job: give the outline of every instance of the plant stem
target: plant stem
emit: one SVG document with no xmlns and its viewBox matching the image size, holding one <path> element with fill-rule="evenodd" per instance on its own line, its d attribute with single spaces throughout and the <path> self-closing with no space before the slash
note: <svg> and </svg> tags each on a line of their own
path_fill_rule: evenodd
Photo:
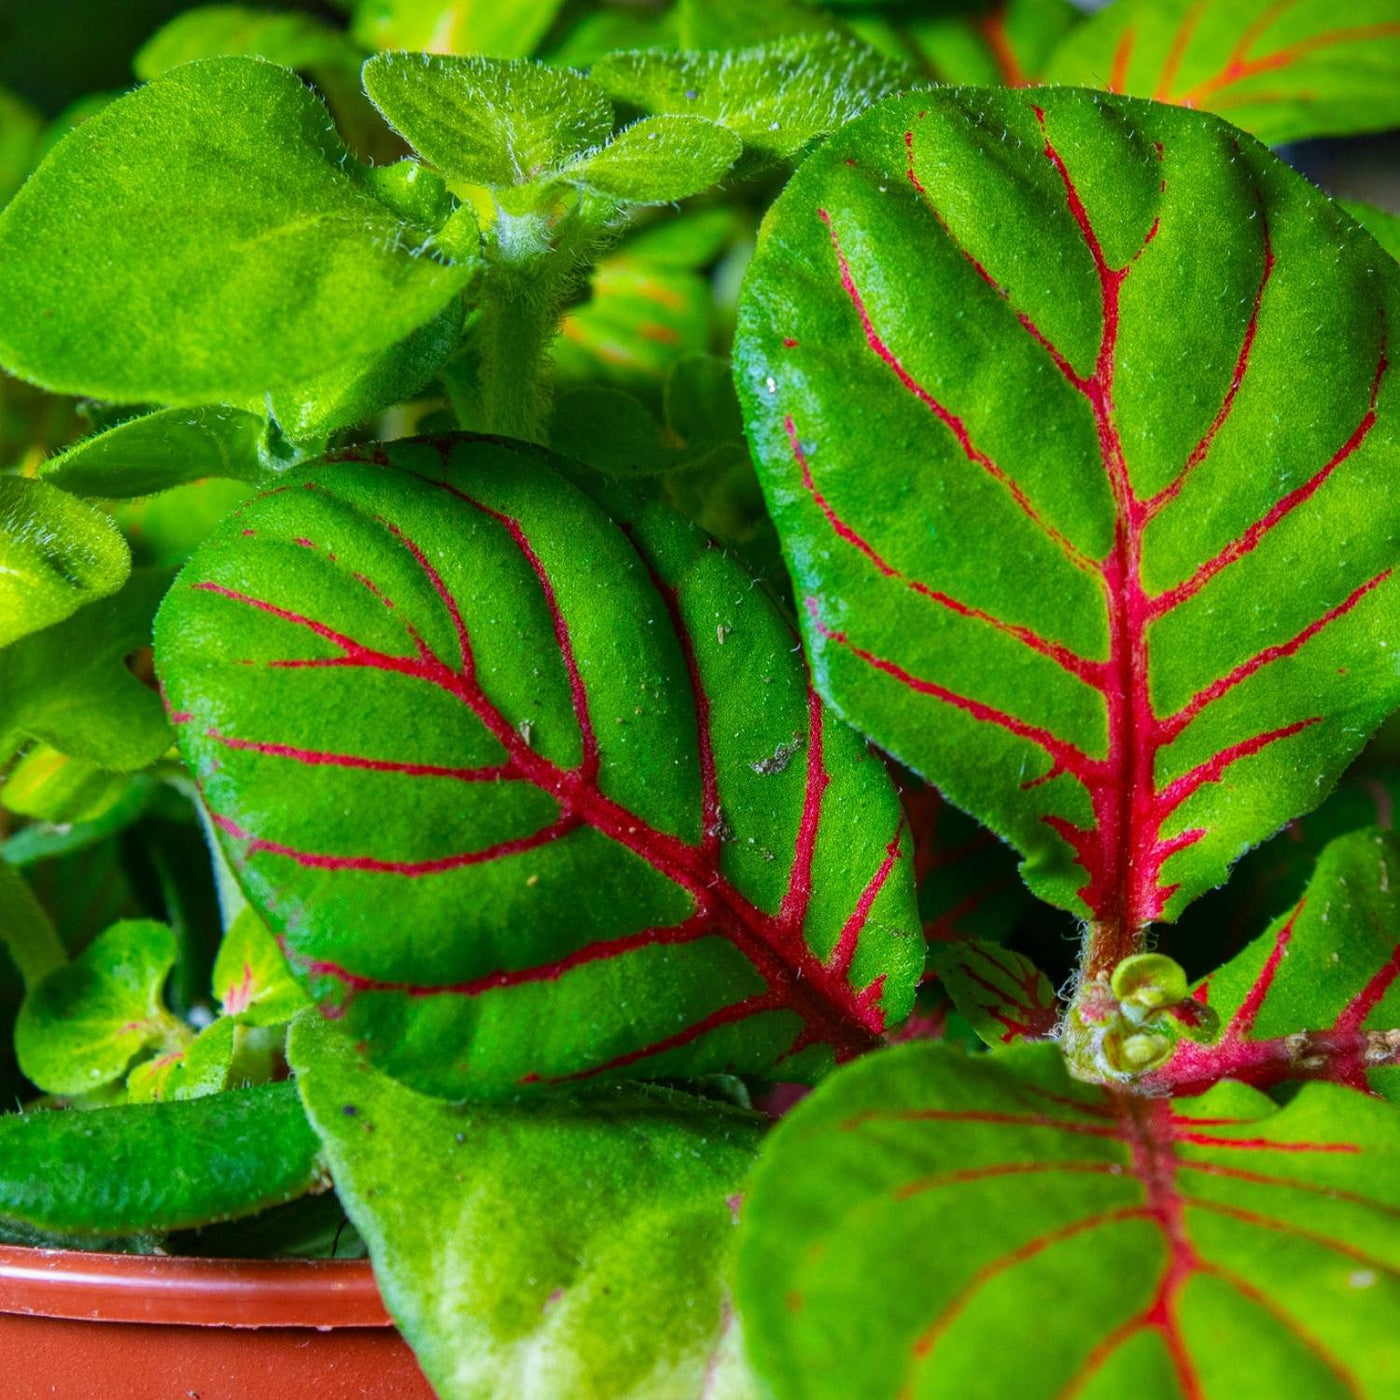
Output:
<svg viewBox="0 0 1400 1400">
<path fill-rule="evenodd" d="M 32 989 L 44 976 L 67 961 L 67 955 L 47 915 L 20 874 L 4 861 L 0 859 L 0 945 L 9 953 L 27 988 Z"/>
<path fill-rule="evenodd" d="M 559 303 L 537 293 L 518 269 L 503 269 L 495 287 L 483 296 L 478 331 L 481 356 L 481 411 L 485 431 L 530 442 L 543 442 L 548 399 L 547 384 L 548 361 L 547 350 L 559 322 Z"/>
</svg>

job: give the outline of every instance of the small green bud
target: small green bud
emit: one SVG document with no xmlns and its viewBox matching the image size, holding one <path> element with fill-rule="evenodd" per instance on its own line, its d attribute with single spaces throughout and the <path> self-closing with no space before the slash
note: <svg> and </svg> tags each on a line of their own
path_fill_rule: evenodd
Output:
<svg viewBox="0 0 1400 1400">
<path fill-rule="evenodd" d="M 1172 959 L 1156 952 L 1132 955 L 1119 963 L 1112 974 L 1111 990 L 1121 1005 L 1148 1011 L 1174 1006 L 1187 998 L 1189 989 L 1184 969 Z"/>
</svg>

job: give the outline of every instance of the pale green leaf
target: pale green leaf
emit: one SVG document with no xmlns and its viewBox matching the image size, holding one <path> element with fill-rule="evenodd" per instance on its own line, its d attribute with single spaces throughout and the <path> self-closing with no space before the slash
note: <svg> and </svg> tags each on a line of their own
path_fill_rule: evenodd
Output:
<svg viewBox="0 0 1400 1400">
<path fill-rule="evenodd" d="M 622 201 L 637 204 L 662 204 L 697 194 L 715 184 L 738 158 L 744 147 L 738 135 L 715 123 L 696 116 L 659 116 L 641 120 L 620 132 L 611 143 L 564 172 L 566 178 L 575 179 Z"/>
</svg>

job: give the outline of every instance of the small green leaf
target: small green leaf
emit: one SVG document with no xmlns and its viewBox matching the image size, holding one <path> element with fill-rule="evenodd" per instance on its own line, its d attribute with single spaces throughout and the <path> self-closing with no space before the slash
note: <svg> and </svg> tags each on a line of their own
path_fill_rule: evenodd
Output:
<svg viewBox="0 0 1400 1400">
<path fill-rule="evenodd" d="M 363 67 L 365 90 L 395 129 L 430 163 L 449 177 L 489 186 L 525 184 L 607 142 L 613 128 L 613 113 L 604 90 L 584 75 L 528 61 L 392 53 L 375 55 Z"/>
<path fill-rule="evenodd" d="M 742 1218 L 737 1294 L 751 1360 L 775 1400 L 1002 1400 L 1169 1399 L 1246 1394 L 1275 1400 L 1389 1400 L 1400 1368 L 1400 1344 L 1390 1321 L 1400 1303 L 1400 1118 L 1394 1107 L 1332 1085 L 1307 1085 L 1282 1109 L 1252 1088 L 1228 1082 L 1195 1099 L 1143 1099 L 1092 1088 L 1069 1078 L 1055 1046 L 1024 1046 L 971 1058 L 925 1042 L 870 1056 L 830 1080 L 777 1125 L 752 1179 Z"/>
<path fill-rule="evenodd" d="M 20 737 L 41 741 L 70 756 L 86 759 L 109 770 L 127 772 L 148 766 L 170 746 L 172 736 L 158 695 L 129 669 L 128 658 L 151 641 L 151 621 L 170 581 L 168 572 L 137 569 L 119 593 L 84 608 L 74 616 L 0 651 L 0 750 Z"/>
<path fill-rule="evenodd" d="M 116 805 L 124 793 L 128 780 L 125 775 L 109 772 L 85 760 L 71 758 L 41 743 L 32 747 L 10 770 L 0 790 L 0 805 L 17 814 L 52 823 L 90 822 L 99 818 Z"/>
<path fill-rule="evenodd" d="M 237 1024 L 231 1017 L 221 1016 L 180 1049 L 158 1055 L 137 1065 L 130 1073 L 127 1082 L 128 1100 L 133 1103 L 166 1102 L 194 1099 L 221 1092 L 228 1088 L 234 1064 Z"/>
<path fill-rule="evenodd" d="M 1048 83 L 1089 85 L 1215 112 L 1272 144 L 1310 137 L 1386 130 L 1400 123 L 1400 20 L 1393 0 L 1353 0 L 1341 9 L 1331 0 L 1231 0 L 1231 4 L 1203 5 L 1196 0 L 1119 0 L 1077 27 L 1054 55 L 1042 76 Z"/>
<path fill-rule="evenodd" d="M 898 800 L 880 761 L 816 702 L 786 618 L 736 561 L 672 512 L 581 473 L 574 485 L 547 452 L 491 440 L 444 437 L 359 447 L 253 501 L 196 553 L 160 613 L 156 660 L 181 743 L 243 889 L 281 940 L 296 975 L 388 1071 L 443 1097 L 511 1095 L 523 1084 L 601 1076 L 745 1072 L 816 1076 L 904 1018 L 923 962 Z"/>
<path fill-rule="evenodd" d="M 16 476 L 0 475 L 0 648 L 68 617 L 85 604 L 118 591 L 130 573 L 130 553 L 108 515 L 49 484 Z"/>
<path fill-rule="evenodd" d="M 25 879 L 7 858 L 0 858 L 0 945 L 20 974 L 27 988 L 34 988 L 66 961 L 65 952 L 50 920 Z"/>
<path fill-rule="evenodd" d="M 606 147 L 564 171 L 565 178 L 575 179 L 619 200 L 631 204 L 665 204 L 701 192 L 717 182 L 742 153 L 743 143 L 737 135 L 712 121 L 692 116 L 659 116 L 644 119 L 622 130 Z"/>
<path fill-rule="evenodd" d="M 502 59 L 523 58 L 532 53 L 558 13 L 563 0 L 358 0 L 353 13 L 352 34 L 364 46 L 380 50 L 424 51 L 437 54 L 473 55 Z"/>
<path fill-rule="evenodd" d="M 381 1294 L 443 1400 L 620 1400 L 753 1395 L 725 1285 L 739 1192 L 758 1145 L 762 1123 L 754 1115 L 676 1093 L 633 1088 L 585 1101 L 566 1098 L 496 1109 L 454 1105 L 421 1096 L 363 1065 L 343 1034 L 313 1017 L 302 1017 L 293 1028 L 289 1054 L 308 1113 L 321 1136 L 342 1203 L 370 1249 Z"/>
<path fill-rule="evenodd" d="M 1164 1009 L 1185 1000 L 1188 992 L 1188 984 L 1184 969 L 1172 959 L 1160 953 L 1141 953 L 1124 959 L 1113 969 L 1110 985 L 1113 993 L 1120 1003 L 1148 1012 Z"/>
<path fill-rule="evenodd" d="M 0 1115 L 0 1223 L 53 1232 L 100 1235 L 161 1232 L 238 1218 L 297 1198 L 323 1185 L 318 1143 L 292 1084 L 280 1083 L 212 1095 L 189 1102 L 119 1106 L 88 1111 L 50 1110 Z"/>
<path fill-rule="evenodd" d="M 1091 980 L 1134 951 L 1144 929 L 1222 882 L 1233 860 L 1296 814 L 1314 807 L 1400 697 L 1400 579 L 1395 570 L 1400 494 L 1382 489 L 1400 437 L 1400 385 L 1392 339 L 1400 318 L 1400 268 L 1314 187 L 1218 117 L 1056 87 L 1027 92 L 946 88 L 885 103 L 838 133 L 804 164 L 768 215 L 741 308 L 736 373 L 760 476 L 791 567 L 819 688 L 852 722 L 1022 851 L 1024 879 L 1041 898 L 1092 920 Z"/>
<path fill-rule="evenodd" d="M 4 205 L 23 182 L 38 159 L 44 126 L 42 117 L 18 97 L 6 90 L 0 88 L 0 208 Z"/>
<path fill-rule="evenodd" d="M 231 56 L 255 57 L 315 76 L 321 84 L 357 74 L 363 57 L 359 47 L 342 33 L 311 14 L 277 13 L 236 5 L 203 5 L 184 11 L 159 29 L 136 54 L 132 67 L 141 81 L 155 80 L 181 64 L 203 59 Z"/>
<path fill-rule="evenodd" d="M 408 226 L 371 192 L 335 133 L 324 105 L 293 73 L 257 59 L 220 58 L 184 65 L 116 102 L 64 139 L 0 216 L 0 360 L 13 372 L 49 388 L 127 402 L 260 404 L 266 391 L 298 384 L 350 357 L 388 348 L 441 310 L 471 274 L 417 253 L 428 232 Z"/>
<path fill-rule="evenodd" d="M 262 447 L 267 424 L 263 416 L 231 408 L 205 407 L 166 409 L 134 417 L 77 442 L 46 461 L 40 469 L 42 478 L 51 485 L 76 493 L 112 499 L 144 496 L 210 477 L 255 482 L 265 471 Z"/>
<path fill-rule="evenodd" d="M 249 1026 L 270 1026 L 285 1023 L 309 1004 L 308 998 L 293 978 L 285 958 L 270 932 L 252 909 L 241 911 L 224 936 L 213 968 L 213 987 L 225 1017 Z"/>
<path fill-rule="evenodd" d="M 164 1005 L 163 988 L 178 955 L 175 937 L 167 926 L 150 920 L 132 920 L 113 925 L 71 962 L 53 970 L 26 995 L 15 1027 L 15 1043 L 21 1069 L 37 1085 L 49 1093 L 67 1095 L 83 1094 L 123 1078 L 132 1059 L 148 1047 L 170 1044 L 178 1038 L 179 1026 Z"/>
<path fill-rule="evenodd" d="M 965 1016 L 979 1037 L 992 1048 L 1054 1036 L 1060 1017 L 1060 1008 L 1050 980 L 1024 955 L 996 945 L 971 939 L 930 944 L 929 969 L 936 974 L 958 1010 Z"/>
<path fill-rule="evenodd" d="M 844 124 L 874 102 L 917 83 L 913 71 L 850 39 L 826 38 L 785 40 L 735 52 L 668 53 L 651 51 L 610 55 L 593 66 L 592 76 L 615 99 L 653 113 L 670 113 L 704 117 L 727 128 L 743 140 L 745 151 L 735 170 L 745 174 L 796 155 L 810 142 Z"/>
</svg>

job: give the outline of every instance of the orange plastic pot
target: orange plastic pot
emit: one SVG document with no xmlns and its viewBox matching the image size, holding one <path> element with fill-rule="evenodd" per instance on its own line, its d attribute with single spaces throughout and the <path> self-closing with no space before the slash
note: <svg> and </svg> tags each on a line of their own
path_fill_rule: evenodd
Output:
<svg viewBox="0 0 1400 1400">
<path fill-rule="evenodd" d="M 248 1261 L 97 1254 L 0 1246 L 0 1394 L 7 1400 L 283 1400 L 432 1400 L 432 1391 L 383 1307 L 368 1263 L 357 1261 Z"/>
</svg>

